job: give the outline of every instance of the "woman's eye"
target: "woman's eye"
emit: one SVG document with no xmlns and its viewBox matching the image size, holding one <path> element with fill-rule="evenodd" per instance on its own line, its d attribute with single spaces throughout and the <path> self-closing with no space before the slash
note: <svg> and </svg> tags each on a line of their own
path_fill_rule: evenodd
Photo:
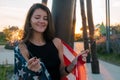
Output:
<svg viewBox="0 0 120 80">
<path fill-rule="evenodd" d="M 39 17 L 35 17 L 35 19 L 39 19 Z"/>
<path fill-rule="evenodd" d="M 48 20 L 46 17 L 44 20 Z"/>
<path fill-rule="evenodd" d="M 39 19 L 48 20 L 48 17 L 34 17 L 35 19 Z"/>
<path fill-rule="evenodd" d="M 44 17 L 44 20 L 48 20 L 48 18 L 46 17 Z"/>
</svg>

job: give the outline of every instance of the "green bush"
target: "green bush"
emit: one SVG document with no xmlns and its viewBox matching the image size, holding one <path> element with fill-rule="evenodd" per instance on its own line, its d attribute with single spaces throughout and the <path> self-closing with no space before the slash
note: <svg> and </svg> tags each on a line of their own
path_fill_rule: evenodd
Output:
<svg viewBox="0 0 120 80">
<path fill-rule="evenodd" d="M 98 44 L 97 47 L 97 52 L 101 54 L 102 54 L 106 53 L 106 47 L 105 43 L 100 43 L 102 44 Z"/>
<path fill-rule="evenodd" d="M 112 37 L 110 41 L 110 53 L 107 53 L 106 48 L 106 41 L 104 37 L 97 41 L 97 48 L 98 58 L 113 64 L 120 66 L 120 45 L 119 41 L 120 43 L 120 39 L 116 38 L 113 36 Z"/>
<path fill-rule="evenodd" d="M 98 54 L 99 59 L 103 60 L 110 63 L 120 66 L 120 54 L 111 53 L 109 54 Z"/>
<path fill-rule="evenodd" d="M 6 44 L 6 40 L 4 35 L 0 35 L 0 45 L 2 45 Z"/>
</svg>

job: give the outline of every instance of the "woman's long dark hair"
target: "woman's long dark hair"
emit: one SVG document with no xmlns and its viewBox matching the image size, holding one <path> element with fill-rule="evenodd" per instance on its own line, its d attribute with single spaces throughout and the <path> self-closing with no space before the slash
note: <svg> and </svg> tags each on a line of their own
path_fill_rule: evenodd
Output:
<svg viewBox="0 0 120 80">
<path fill-rule="evenodd" d="M 22 40 L 25 42 L 29 40 L 31 37 L 33 33 L 33 31 L 30 21 L 33 14 L 35 10 L 40 8 L 41 9 L 47 12 L 48 20 L 48 24 L 47 28 L 43 34 L 43 36 L 46 41 L 51 40 L 55 37 L 55 31 L 53 21 L 50 10 L 49 11 L 48 7 L 44 6 L 43 4 L 37 3 L 36 4 L 32 4 L 34 5 L 29 9 L 26 19 L 24 27 L 24 32 Z"/>
</svg>

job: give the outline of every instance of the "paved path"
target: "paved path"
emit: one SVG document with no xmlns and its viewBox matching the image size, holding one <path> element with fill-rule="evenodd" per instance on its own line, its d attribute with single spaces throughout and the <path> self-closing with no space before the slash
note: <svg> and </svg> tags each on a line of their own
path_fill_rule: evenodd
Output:
<svg viewBox="0 0 120 80">
<path fill-rule="evenodd" d="M 86 64 L 87 74 L 87 80 L 120 80 L 120 66 L 113 65 L 100 60 L 99 59 L 100 73 L 101 74 L 93 74 L 91 70 L 91 64 L 89 63 Z M 6 63 L 7 62 L 9 64 L 14 64 L 14 55 L 13 50 L 8 50 L 4 49 L 4 46 L 0 46 L 0 64 Z M 78 54 L 82 49 L 83 51 L 83 43 L 81 43 L 77 42 L 78 43 L 75 43 L 74 49 Z"/>
<path fill-rule="evenodd" d="M 101 60 L 99 60 L 100 74 L 93 74 L 91 68 L 91 64 L 89 63 L 86 64 L 87 69 L 86 67 L 87 70 L 87 74 L 88 78 L 87 80 L 120 80 L 120 66 L 118 66 L 105 62 Z"/>
<path fill-rule="evenodd" d="M 13 50 L 4 49 L 4 46 L 0 46 L 0 64 L 14 64 L 14 55 Z"/>
</svg>

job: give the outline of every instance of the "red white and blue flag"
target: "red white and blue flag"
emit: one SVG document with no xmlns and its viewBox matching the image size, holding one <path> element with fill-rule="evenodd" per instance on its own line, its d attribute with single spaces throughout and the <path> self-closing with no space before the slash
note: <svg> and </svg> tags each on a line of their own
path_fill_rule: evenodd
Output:
<svg viewBox="0 0 120 80">
<path fill-rule="evenodd" d="M 72 73 L 71 73 L 66 77 L 62 78 L 62 80 L 86 80 L 87 79 L 86 76 L 86 71 L 85 66 L 86 65 L 82 64 L 78 61 L 76 66 Z M 76 55 L 77 57 L 77 54 L 69 45 L 64 42 L 61 43 L 63 43 L 64 55 L 64 60 L 66 65 L 69 65 L 75 57 Z"/>
</svg>

